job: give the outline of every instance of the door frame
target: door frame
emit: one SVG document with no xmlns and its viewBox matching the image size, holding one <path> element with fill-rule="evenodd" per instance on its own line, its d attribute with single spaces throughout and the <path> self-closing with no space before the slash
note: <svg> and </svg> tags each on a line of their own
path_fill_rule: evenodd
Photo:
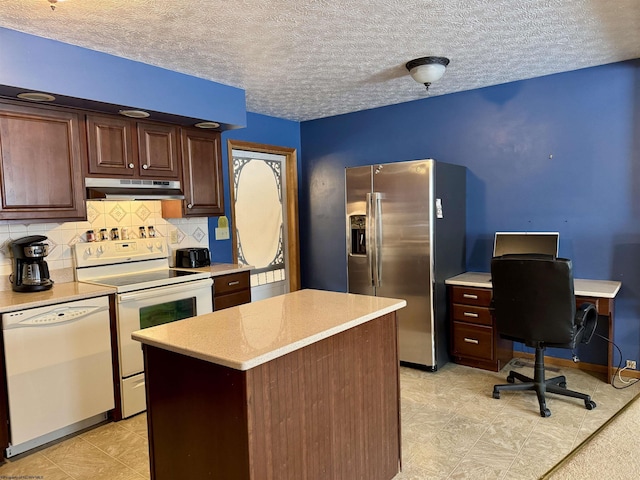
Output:
<svg viewBox="0 0 640 480">
<path fill-rule="evenodd" d="M 233 178 L 233 150 L 240 150 L 285 156 L 286 175 L 287 211 L 288 260 L 289 268 L 288 276 L 289 284 L 289 291 L 292 292 L 300 289 L 299 233 L 298 222 L 298 186 L 297 163 L 297 153 L 295 148 L 283 147 L 229 139 L 227 143 L 230 199 L 230 207 L 232 230 L 233 259 L 234 263 L 238 263 L 238 254 L 237 235 L 235 227 L 235 196 Z"/>
</svg>

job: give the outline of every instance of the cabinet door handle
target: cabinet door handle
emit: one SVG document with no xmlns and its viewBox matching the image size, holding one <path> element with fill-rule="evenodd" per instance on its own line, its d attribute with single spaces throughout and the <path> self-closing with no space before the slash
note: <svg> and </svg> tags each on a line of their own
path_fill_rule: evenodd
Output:
<svg viewBox="0 0 640 480">
<path fill-rule="evenodd" d="M 134 168 L 134 164 L 133 163 L 129 163 L 128 166 L 128 168 L 132 169 Z"/>
<path fill-rule="evenodd" d="M 187 208 L 190 209 L 192 209 L 193 208 L 193 204 L 189 203 L 188 205 L 187 203 Z"/>
<path fill-rule="evenodd" d="M 465 312 L 462 314 L 466 317 L 470 317 L 477 318 L 479 317 L 479 314 L 471 312 Z"/>
<path fill-rule="evenodd" d="M 463 298 L 474 299 L 478 299 L 478 296 L 474 294 L 469 294 L 465 293 L 464 295 L 463 293 Z"/>
<path fill-rule="evenodd" d="M 228 286 L 232 286 L 237 285 L 241 282 L 239 281 L 231 281 L 233 282 L 229 282 L 228 285 Z"/>
<path fill-rule="evenodd" d="M 142 167 L 145 171 L 146 170 L 149 168 L 149 165 L 145 164 L 143 164 Z"/>
<path fill-rule="evenodd" d="M 474 344 L 479 344 L 479 341 L 476 339 L 469 338 L 465 337 L 464 340 L 464 342 Z"/>
</svg>

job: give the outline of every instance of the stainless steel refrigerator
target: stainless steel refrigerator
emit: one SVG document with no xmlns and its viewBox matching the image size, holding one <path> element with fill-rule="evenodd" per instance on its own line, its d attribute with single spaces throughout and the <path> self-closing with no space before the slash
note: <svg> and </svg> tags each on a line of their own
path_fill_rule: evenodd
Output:
<svg viewBox="0 0 640 480">
<path fill-rule="evenodd" d="M 407 307 L 398 311 L 400 360 L 405 364 L 434 371 L 449 360 L 449 329 L 447 295 L 444 279 L 465 272 L 466 168 L 429 159 L 346 168 L 346 211 L 348 292 L 406 299 Z"/>
</svg>

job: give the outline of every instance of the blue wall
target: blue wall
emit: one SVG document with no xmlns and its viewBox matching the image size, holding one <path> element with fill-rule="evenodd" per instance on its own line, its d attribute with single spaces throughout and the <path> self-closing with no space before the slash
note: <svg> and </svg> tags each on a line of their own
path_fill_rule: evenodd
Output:
<svg viewBox="0 0 640 480">
<path fill-rule="evenodd" d="M 237 126 L 245 126 L 246 107 L 244 90 L 115 56 L 7 29 L 0 27 L 0 85 L 44 92 L 96 102 L 133 107 L 198 119 L 204 119 Z"/>
<path fill-rule="evenodd" d="M 468 166 L 467 233 L 467 269 L 488 271 L 493 233 L 499 230 L 533 230 L 560 231 L 560 253 L 573 259 L 576 277 L 621 280 L 624 285 L 616 301 L 616 341 L 623 348 L 624 358 L 640 360 L 640 180 L 640 61 L 632 61 L 534 79 L 302 123 L 244 112 L 244 91 L 124 59 L 0 28 L 0 61 L 0 84 L 44 91 L 81 98 L 243 125 L 246 116 L 246 128 L 223 132 L 223 170 L 228 179 L 226 139 L 234 139 L 296 148 L 298 152 L 302 282 L 307 287 L 344 291 L 346 287 L 344 208 L 344 167 L 430 157 Z M 231 261 L 231 241 L 215 241 L 211 234 L 212 257 L 217 261 Z M 225 180 L 225 212 L 229 216 L 229 182 Z M 214 227 L 218 219 L 210 219 L 210 227 Z"/>
<path fill-rule="evenodd" d="M 247 112 L 247 128 L 222 132 L 222 149 L 225 207 L 225 214 L 231 224 L 230 205 L 230 189 L 229 178 L 227 140 L 237 140 L 297 149 L 298 171 L 301 172 L 300 157 L 301 152 L 300 133 L 300 123 L 259 114 Z M 231 240 L 215 240 L 215 228 L 218 222 L 218 218 L 209 218 L 209 225 L 210 247 L 212 260 L 216 262 L 231 262 L 233 257 Z"/>
<path fill-rule="evenodd" d="M 303 149 L 300 197 L 303 286 L 342 291 L 346 289 L 344 205 L 344 167 L 423 158 L 430 158 L 468 166 L 467 209 L 467 268 L 471 271 L 488 271 L 494 231 L 560 231 L 560 254 L 573 260 L 575 277 L 620 280 L 624 284 L 616 302 L 616 341 L 622 348 L 626 359 L 640 359 L 640 61 L 630 61 L 432 98 L 302 123 L 301 130 Z"/>
<path fill-rule="evenodd" d="M 175 115 L 212 120 L 246 128 L 225 131 L 222 135 L 222 156 L 224 181 L 225 215 L 230 218 L 229 184 L 226 139 L 234 139 L 265 144 L 297 148 L 300 163 L 300 123 L 253 113 L 246 112 L 244 90 L 91 50 L 15 31 L 0 27 L 0 44 L 8 47 L 0 49 L 0 86 L 16 87 L 29 90 L 43 91 L 66 96 L 73 100 L 77 99 L 142 108 Z M 216 241 L 214 231 L 218 219 L 212 217 L 209 221 L 210 231 L 210 244 L 213 261 L 228 262 L 232 261 L 232 246 L 230 240 Z"/>
</svg>

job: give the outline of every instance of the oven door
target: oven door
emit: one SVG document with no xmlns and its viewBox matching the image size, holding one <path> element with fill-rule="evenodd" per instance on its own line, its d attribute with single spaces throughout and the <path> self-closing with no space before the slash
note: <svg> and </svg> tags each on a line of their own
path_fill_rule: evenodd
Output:
<svg viewBox="0 0 640 480">
<path fill-rule="evenodd" d="M 164 287 L 159 287 L 140 291 L 117 294 L 118 335 L 121 377 L 125 378 L 143 372 L 143 357 L 140 343 L 131 339 L 131 335 L 134 331 L 182 319 L 212 312 L 212 280 L 208 278 Z"/>
</svg>

